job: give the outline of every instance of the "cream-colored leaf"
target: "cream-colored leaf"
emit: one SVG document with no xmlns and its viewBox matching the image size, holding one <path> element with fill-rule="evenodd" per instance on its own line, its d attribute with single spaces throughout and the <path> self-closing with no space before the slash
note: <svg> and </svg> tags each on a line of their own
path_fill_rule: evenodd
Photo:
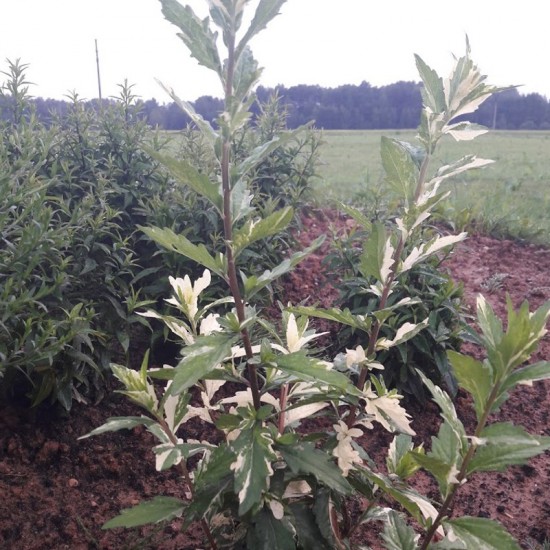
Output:
<svg viewBox="0 0 550 550">
<path fill-rule="evenodd" d="M 205 317 L 201 321 L 199 331 L 201 335 L 209 335 L 215 332 L 221 332 L 222 328 L 218 321 L 219 315 L 217 314 L 211 313 Z"/>
<path fill-rule="evenodd" d="M 299 498 L 304 496 L 310 494 L 312 490 L 311 486 L 304 480 L 296 480 L 289 483 L 286 488 L 282 498 L 287 499 Z"/>
<path fill-rule="evenodd" d="M 285 412 L 285 425 L 289 425 L 302 419 L 307 418 L 311 416 L 320 410 L 328 406 L 328 403 L 324 403 L 314 403 L 297 407 L 292 409 Z"/>
<path fill-rule="evenodd" d="M 386 242 L 382 264 L 380 268 L 381 282 L 383 284 L 385 284 L 389 277 L 391 272 L 391 269 L 394 263 L 394 259 L 393 255 L 395 250 L 389 237 Z"/>
<path fill-rule="evenodd" d="M 385 395 L 380 397 L 366 399 L 366 409 L 367 414 L 371 415 L 386 429 L 391 432 L 397 431 L 411 435 L 416 435 L 410 426 L 411 419 L 407 412 L 399 403 L 399 397 Z"/>
</svg>

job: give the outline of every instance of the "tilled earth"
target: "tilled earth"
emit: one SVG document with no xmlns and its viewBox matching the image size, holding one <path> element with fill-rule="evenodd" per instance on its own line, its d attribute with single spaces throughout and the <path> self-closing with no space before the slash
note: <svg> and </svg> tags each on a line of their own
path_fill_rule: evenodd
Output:
<svg viewBox="0 0 550 550">
<path fill-rule="evenodd" d="M 8 550 L 63 550 L 152 548 L 161 550 L 205 548 L 204 537 L 199 529 L 181 534 L 179 520 L 163 525 L 141 529 L 102 531 L 102 524 L 126 508 L 159 494 L 182 497 L 182 486 L 175 471 L 158 474 L 154 468 L 151 434 L 138 429 L 81 440 L 76 439 L 103 423 L 108 417 L 140 414 L 138 410 L 117 394 L 111 394 L 97 405 L 75 405 L 68 418 L 49 411 L 25 411 L 6 405 L 0 406 L 0 548 Z M 482 292 L 504 319 L 506 294 L 510 295 L 515 306 L 528 299 L 532 310 L 550 298 L 550 249 L 474 235 L 459 245 L 444 265 L 454 278 L 464 284 L 466 304 L 474 312 L 476 295 Z M 524 546 L 550 538 L 550 452 L 521 467 L 513 467 L 504 472 L 477 474 L 460 490 L 453 513 L 495 518 L 501 522 Z M 526 427 L 531 433 L 549 435 L 550 382 L 540 382 L 531 387 L 523 386 L 517 389 L 494 420 L 507 420 Z M 327 280 L 321 261 L 326 253 L 326 246 L 306 260 L 287 278 L 285 299 L 294 302 L 331 304 L 337 293 Z M 429 447 L 430 436 L 436 433 L 439 420 L 437 407 L 430 403 L 426 406 L 408 404 L 418 441 Z M 306 217 L 299 239 L 305 245 L 320 233 L 330 233 L 330 228 L 343 226 L 346 222 L 333 212 L 313 211 Z M 391 436 L 382 430 L 375 430 L 364 437 L 364 446 L 375 458 L 387 449 Z M 462 421 L 471 430 L 475 420 L 469 398 L 459 393 L 456 404 Z M 550 338 L 548 334 L 532 361 L 550 360 Z M 208 426 L 197 423 L 191 427 L 193 439 L 208 439 Z M 429 492 L 433 486 L 427 476 L 419 474 L 415 483 Z M 367 542 L 371 538 L 360 531 L 356 543 Z"/>
</svg>

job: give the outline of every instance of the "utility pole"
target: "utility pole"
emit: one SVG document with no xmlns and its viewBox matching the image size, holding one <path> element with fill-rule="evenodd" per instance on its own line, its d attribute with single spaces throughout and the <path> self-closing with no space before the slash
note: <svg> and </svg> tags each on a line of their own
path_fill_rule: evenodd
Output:
<svg viewBox="0 0 550 550">
<path fill-rule="evenodd" d="M 96 62 L 97 70 L 97 74 L 98 88 L 100 107 L 102 104 L 102 92 L 101 88 L 100 67 L 99 61 L 98 46 L 98 42 L 96 38 L 95 40 Z"/>
</svg>

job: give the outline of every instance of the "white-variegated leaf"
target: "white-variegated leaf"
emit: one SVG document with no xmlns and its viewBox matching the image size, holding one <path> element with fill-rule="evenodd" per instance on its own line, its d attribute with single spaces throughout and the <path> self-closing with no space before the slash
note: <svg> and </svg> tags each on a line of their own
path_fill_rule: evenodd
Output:
<svg viewBox="0 0 550 550">
<path fill-rule="evenodd" d="M 460 122 L 454 124 L 446 125 L 443 130 L 443 133 L 450 135 L 457 141 L 470 141 L 488 132 L 488 128 L 477 124 L 466 122 Z"/>
<path fill-rule="evenodd" d="M 415 265 L 427 259 L 441 250 L 464 240 L 467 236 L 467 232 L 463 232 L 457 235 L 449 235 L 441 237 L 437 237 L 431 241 L 413 249 L 399 267 L 398 273 L 401 274 L 411 269 Z"/>
<path fill-rule="evenodd" d="M 101 426 L 93 430 L 87 434 L 78 438 L 79 440 L 104 433 L 117 431 L 123 429 L 131 429 L 140 425 L 149 426 L 155 423 L 152 419 L 144 416 L 140 416 L 138 417 L 114 417 L 110 418 Z"/>
<path fill-rule="evenodd" d="M 440 113 L 444 111 L 446 107 L 445 95 L 442 78 L 432 69 L 417 55 L 415 55 L 417 69 L 424 84 L 423 91 L 424 104 L 434 113 Z"/>
<path fill-rule="evenodd" d="M 384 530 L 381 536 L 384 541 L 384 546 L 386 550 L 417 550 L 418 547 L 416 543 L 419 537 L 410 526 L 408 526 L 400 515 L 396 511 L 391 511 L 389 514 L 384 526 Z"/>
<path fill-rule="evenodd" d="M 520 546 L 504 528 L 501 524 L 485 518 L 464 516 L 444 522 L 444 528 L 451 528 L 454 535 L 464 542 L 467 549 L 484 550 L 520 550 Z"/>
<path fill-rule="evenodd" d="M 434 177 L 428 184 L 430 186 L 438 185 L 444 180 L 457 175 L 471 169 L 481 168 L 490 164 L 494 163 L 494 160 L 479 158 L 474 155 L 467 155 L 452 164 L 443 166 L 439 168 Z"/>
<path fill-rule="evenodd" d="M 399 327 L 393 339 L 382 338 L 377 341 L 376 345 L 377 349 L 382 349 L 386 350 L 399 345 L 409 340 L 415 336 L 428 325 L 428 318 L 420 323 L 414 323 L 406 322 Z"/>
<path fill-rule="evenodd" d="M 258 508 L 262 500 L 262 495 L 268 491 L 270 478 L 273 474 L 271 463 L 277 458 L 273 448 L 274 442 L 270 431 L 257 423 L 255 426 L 242 430 L 232 446 L 236 456 L 231 468 L 234 472 L 234 487 L 239 499 L 239 515 L 242 515 L 253 509 Z"/>
<path fill-rule="evenodd" d="M 170 497 L 158 496 L 149 501 L 141 503 L 132 508 L 122 510 L 120 515 L 112 519 L 103 525 L 101 529 L 109 529 L 119 527 L 131 528 L 158 522 L 173 519 L 182 515 L 186 507 L 186 503 L 174 497 Z"/>
<path fill-rule="evenodd" d="M 524 428 L 508 423 L 495 423 L 485 428 L 480 435 L 482 443 L 476 450 L 474 457 L 469 463 L 468 472 L 497 470 L 502 471 L 511 465 L 524 464 L 531 458 L 550 449 L 550 437 L 530 435 Z"/>
<path fill-rule="evenodd" d="M 371 415 L 387 430 L 391 432 L 398 432 L 411 435 L 416 435 L 410 426 L 411 419 L 407 412 L 400 404 L 397 396 L 384 395 L 379 397 L 372 393 L 372 396 L 367 397 L 365 409 L 367 414 Z"/>
</svg>

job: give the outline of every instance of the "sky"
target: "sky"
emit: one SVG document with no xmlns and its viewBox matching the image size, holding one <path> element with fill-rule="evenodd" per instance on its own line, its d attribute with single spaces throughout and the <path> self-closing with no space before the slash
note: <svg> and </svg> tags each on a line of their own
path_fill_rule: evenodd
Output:
<svg viewBox="0 0 550 550">
<path fill-rule="evenodd" d="M 465 36 L 469 38 L 473 58 L 490 83 L 498 86 L 519 85 L 521 94 L 536 92 L 550 99 L 550 42 L 548 38 L 549 7 L 542 0 L 509 0 L 454 0 L 287 0 L 278 16 L 250 43 L 254 54 L 264 70 L 260 84 L 265 86 L 309 84 L 330 87 L 367 82 L 376 87 L 402 81 L 419 81 L 414 59 L 415 52 L 442 76 L 447 76 L 453 64 L 453 55 L 460 56 L 465 52 Z M 163 18 L 159 0 L 0 0 L 0 70 L 7 71 L 7 58 L 29 64 L 27 79 L 35 84 L 28 89 L 32 95 L 59 99 L 74 91 L 84 100 L 98 96 L 95 41 L 97 40 L 103 97 L 116 96 L 124 79 L 134 85 L 133 92 L 144 99 L 155 98 L 162 104 L 171 101 L 157 80 L 174 89 L 178 96 L 191 101 L 202 95 L 222 96 L 219 80 L 209 70 L 198 66 L 176 34 L 178 29 Z M 206 0 L 179 0 L 183 4 L 188 4 L 202 17 L 207 15 Z M 249 7 L 253 11 L 258 0 L 251 0 Z"/>
</svg>

